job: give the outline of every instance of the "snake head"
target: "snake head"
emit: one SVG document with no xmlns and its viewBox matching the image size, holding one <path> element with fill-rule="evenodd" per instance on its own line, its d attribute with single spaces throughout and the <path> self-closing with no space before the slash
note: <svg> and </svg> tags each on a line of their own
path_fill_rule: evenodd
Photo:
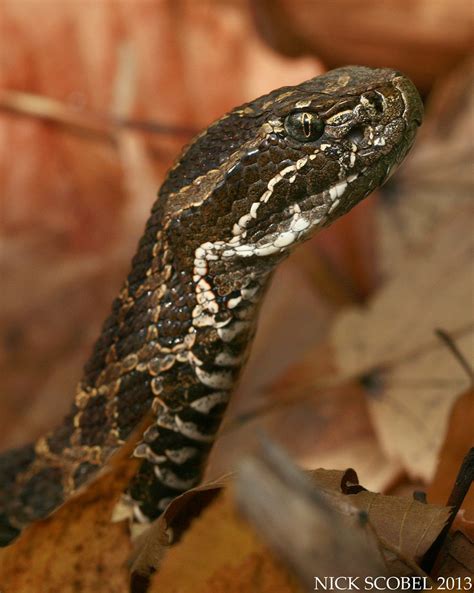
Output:
<svg viewBox="0 0 474 593">
<path fill-rule="evenodd" d="M 201 268 L 219 275 L 225 266 L 228 275 L 243 268 L 269 271 L 293 248 L 349 210 L 384 182 L 402 160 L 412 145 L 423 111 L 421 100 L 415 87 L 405 76 L 392 70 L 352 66 L 334 70 L 293 87 L 284 87 L 234 110 L 211 126 L 191 144 L 164 184 L 162 194 L 166 202 L 165 209 L 170 217 L 170 239 L 178 250 L 188 249 L 188 256 L 203 262 Z"/>
</svg>

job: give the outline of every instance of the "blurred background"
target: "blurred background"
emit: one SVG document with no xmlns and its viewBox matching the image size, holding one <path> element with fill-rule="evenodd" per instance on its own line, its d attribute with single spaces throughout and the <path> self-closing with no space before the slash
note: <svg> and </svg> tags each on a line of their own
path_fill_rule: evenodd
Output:
<svg viewBox="0 0 474 593">
<path fill-rule="evenodd" d="M 124 277 L 157 190 L 167 170 L 193 135 L 231 108 L 279 86 L 295 84 L 337 66 L 352 64 L 395 67 L 412 77 L 426 101 L 427 117 L 413 152 L 388 185 L 331 228 L 298 250 L 278 271 L 265 306 L 251 358 L 212 457 L 209 477 L 228 471 L 243 451 L 251 450 L 262 431 L 284 444 L 295 458 L 308 467 L 356 468 L 365 487 L 387 490 L 432 481 L 451 420 L 452 409 L 469 384 L 469 376 L 434 330 L 441 327 L 467 360 L 473 360 L 472 175 L 472 3 L 468 0 L 127 0 L 0 1 L 0 11 L 0 450 L 25 443 L 59 422 L 69 406 L 86 357 Z"/>
</svg>

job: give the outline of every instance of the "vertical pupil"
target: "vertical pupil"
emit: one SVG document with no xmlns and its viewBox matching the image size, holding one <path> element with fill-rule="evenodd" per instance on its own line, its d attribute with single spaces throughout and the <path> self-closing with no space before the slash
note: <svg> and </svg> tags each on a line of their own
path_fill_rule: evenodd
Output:
<svg viewBox="0 0 474 593">
<path fill-rule="evenodd" d="M 303 132 L 306 137 L 309 138 L 311 134 L 311 119 L 308 113 L 303 113 L 302 120 L 303 128 Z"/>
</svg>

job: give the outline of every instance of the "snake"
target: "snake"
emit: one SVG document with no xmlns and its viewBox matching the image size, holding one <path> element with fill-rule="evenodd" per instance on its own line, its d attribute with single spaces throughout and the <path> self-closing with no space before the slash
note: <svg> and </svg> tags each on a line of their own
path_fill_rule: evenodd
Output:
<svg viewBox="0 0 474 593">
<path fill-rule="evenodd" d="M 61 424 L 34 442 L 0 454 L 0 546 L 11 543 L 28 524 L 47 517 L 97 477 L 113 455 L 127 443 L 148 414 L 151 418 L 137 439 L 132 456 L 139 459 L 139 468 L 124 493 L 135 521 L 146 524 L 159 516 L 174 497 L 198 484 L 226 408 L 249 353 L 261 304 L 276 267 L 294 248 L 350 210 L 388 178 L 411 148 L 424 110 L 415 85 L 402 74 L 390 69 L 349 66 L 335 69 L 294 86 L 282 87 L 236 108 L 207 127 L 185 149 L 169 171 L 159 191 L 127 277 L 85 365 L 71 408 Z"/>
</svg>

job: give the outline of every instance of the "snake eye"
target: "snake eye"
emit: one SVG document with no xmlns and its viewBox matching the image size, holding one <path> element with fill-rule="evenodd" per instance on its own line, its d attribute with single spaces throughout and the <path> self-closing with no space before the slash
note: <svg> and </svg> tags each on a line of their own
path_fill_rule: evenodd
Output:
<svg viewBox="0 0 474 593">
<path fill-rule="evenodd" d="M 292 112 L 286 118 L 284 124 L 286 132 L 294 139 L 301 142 L 311 142 L 320 138 L 324 130 L 324 124 L 314 113 L 308 112 Z"/>
</svg>

